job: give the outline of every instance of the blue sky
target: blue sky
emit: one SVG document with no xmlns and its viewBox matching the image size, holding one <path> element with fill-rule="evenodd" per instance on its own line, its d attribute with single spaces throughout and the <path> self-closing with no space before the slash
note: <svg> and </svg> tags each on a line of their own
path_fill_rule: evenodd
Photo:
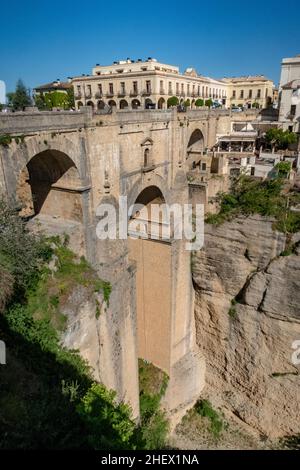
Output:
<svg viewBox="0 0 300 470">
<path fill-rule="evenodd" d="M 267 0 L 235 1 L 202 0 L 194 1 L 160 1 L 154 0 L 142 1 L 78 1 L 10 0 L 0 4 L 0 78 L 6 82 L 8 92 L 13 89 L 18 78 L 22 78 L 29 88 L 46 82 L 90 72 L 95 63 L 106 64 L 129 57 L 133 59 L 153 57 L 164 62 L 179 65 L 182 71 L 188 66 L 194 66 L 199 73 L 217 78 L 250 74 L 265 74 L 277 83 L 279 79 L 281 58 L 295 55 L 300 53 L 299 1 L 289 0 L 282 3 Z"/>
</svg>

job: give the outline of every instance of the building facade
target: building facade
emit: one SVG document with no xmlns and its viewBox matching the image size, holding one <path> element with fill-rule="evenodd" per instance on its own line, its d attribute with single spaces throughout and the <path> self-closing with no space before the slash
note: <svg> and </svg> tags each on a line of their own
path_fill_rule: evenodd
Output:
<svg viewBox="0 0 300 470">
<path fill-rule="evenodd" d="M 292 58 L 283 58 L 281 66 L 281 74 L 279 88 L 279 120 L 283 128 L 295 132 L 300 132 L 300 59 L 300 55 Z"/>
<path fill-rule="evenodd" d="M 152 57 L 144 61 L 140 59 L 134 61 L 129 59 L 116 62 L 108 66 L 97 65 L 93 68 L 92 75 L 73 78 L 72 82 L 74 87 L 76 110 L 84 105 L 89 105 L 96 109 L 104 109 L 106 105 L 122 109 L 133 109 L 153 107 L 160 109 L 167 108 L 169 98 L 173 96 L 177 97 L 180 104 L 184 103 L 194 107 L 197 99 L 207 100 L 209 99 L 221 105 L 226 105 L 227 95 L 227 84 L 221 80 L 217 80 L 199 75 L 193 68 L 189 68 L 181 75 L 178 67 L 161 63 Z"/>
<path fill-rule="evenodd" d="M 233 107 L 237 106 L 247 108 L 255 107 L 260 108 L 265 108 L 271 105 L 273 101 L 273 96 L 274 82 L 262 75 L 257 76 L 250 76 L 240 77 L 224 78 L 224 81 L 227 85 L 227 94 L 228 98 L 227 102 L 229 106 Z"/>
</svg>

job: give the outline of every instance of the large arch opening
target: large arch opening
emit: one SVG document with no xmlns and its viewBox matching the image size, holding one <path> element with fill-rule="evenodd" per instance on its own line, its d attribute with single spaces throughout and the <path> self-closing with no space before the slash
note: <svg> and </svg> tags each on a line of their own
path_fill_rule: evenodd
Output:
<svg viewBox="0 0 300 470">
<path fill-rule="evenodd" d="M 164 196 L 157 186 L 152 185 L 142 190 L 135 201 L 129 226 L 129 237 L 128 241 L 130 258 L 135 261 L 136 267 L 137 325 L 138 353 L 139 357 L 151 362 L 158 367 L 170 374 L 170 357 L 171 319 L 172 305 L 170 292 L 172 291 L 172 274 L 171 243 L 161 238 L 162 216 L 160 210 L 165 202 Z M 152 211 L 156 205 L 157 211 Z M 141 203 L 144 207 L 142 210 L 140 206 Z"/>
<path fill-rule="evenodd" d="M 58 219 L 64 219 L 82 221 L 82 209 L 80 187 L 80 179 L 78 171 L 72 159 L 67 155 L 61 151 L 49 149 L 41 152 L 35 155 L 21 172 L 17 186 L 17 197 L 22 207 L 21 215 L 27 217 L 32 217 L 40 214 L 50 215 Z"/>
<path fill-rule="evenodd" d="M 207 158 L 204 154 L 204 137 L 202 131 L 199 129 L 195 129 L 192 133 L 188 141 L 186 158 L 188 162 L 189 169 L 193 169 L 206 168 L 202 171 L 206 171 L 207 167 Z"/>
<path fill-rule="evenodd" d="M 114 100 L 110 100 L 108 103 L 108 104 L 111 108 L 116 107 L 116 102 Z"/>
</svg>

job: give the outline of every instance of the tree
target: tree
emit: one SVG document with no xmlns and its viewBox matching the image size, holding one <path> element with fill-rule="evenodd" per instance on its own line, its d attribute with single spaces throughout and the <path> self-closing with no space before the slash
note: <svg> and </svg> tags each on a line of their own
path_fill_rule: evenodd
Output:
<svg viewBox="0 0 300 470">
<path fill-rule="evenodd" d="M 8 102 L 9 106 L 11 106 L 14 111 L 23 111 L 26 106 L 31 106 L 32 102 L 30 94 L 30 90 L 26 88 L 26 87 L 21 79 L 19 79 L 16 85 L 16 87 L 15 92 L 11 92 L 7 94 Z"/>
<path fill-rule="evenodd" d="M 211 107 L 213 103 L 211 99 L 210 98 L 205 101 L 205 106 L 209 107 L 210 108 Z"/>
<path fill-rule="evenodd" d="M 35 105 L 41 110 L 51 110 L 55 107 L 56 108 L 62 108 L 66 110 L 70 109 L 75 107 L 74 98 L 73 88 L 67 91 L 67 93 L 56 91 L 50 92 L 43 94 L 43 93 L 35 95 Z"/>
<path fill-rule="evenodd" d="M 171 96 L 173 97 L 168 98 L 167 103 L 168 108 L 170 107 L 177 106 L 179 103 L 179 101 L 177 97 L 175 96 Z"/>
<path fill-rule="evenodd" d="M 186 107 L 190 107 L 190 100 L 188 99 L 184 102 L 184 106 Z"/>
<path fill-rule="evenodd" d="M 259 103 L 257 102 L 253 102 L 252 104 L 252 108 L 257 108 L 255 109 L 259 108 Z"/>
<path fill-rule="evenodd" d="M 282 162 L 278 162 L 275 167 L 278 173 L 278 176 L 281 178 L 286 178 L 288 177 L 291 170 L 291 163 L 287 161 L 280 161 Z"/>
<path fill-rule="evenodd" d="M 288 131 L 290 130 L 286 130 L 275 128 L 270 128 L 266 133 L 266 140 L 270 145 L 276 149 L 287 149 L 290 144 L 295 144 L 297 141 L 297 136 L 295 133 Z"/>
<path fill-rule="evenodd" d="M 198 107 L 202 107 L 204 104 L 204 100 L 202 99 L 197 99 L 195 103 L 195 106 Z"/>
</svg>

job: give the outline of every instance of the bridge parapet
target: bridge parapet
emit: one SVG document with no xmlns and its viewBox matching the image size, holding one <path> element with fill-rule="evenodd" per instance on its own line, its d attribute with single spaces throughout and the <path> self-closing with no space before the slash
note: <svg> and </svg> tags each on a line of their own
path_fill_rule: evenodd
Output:
<svg viewBox="0 0 300 470">
<path fill-rule="evenodd" d="M 59 130 L 58 131 L 69 129 L 75 129 L 83 127 L 90 122 L 92 115 L 89 109 L 85 108 L 81 111 L 36 111 L 8 113 L 0 113 L 0 134 L 27 134 L 31 132 Z"/>
</svg>

